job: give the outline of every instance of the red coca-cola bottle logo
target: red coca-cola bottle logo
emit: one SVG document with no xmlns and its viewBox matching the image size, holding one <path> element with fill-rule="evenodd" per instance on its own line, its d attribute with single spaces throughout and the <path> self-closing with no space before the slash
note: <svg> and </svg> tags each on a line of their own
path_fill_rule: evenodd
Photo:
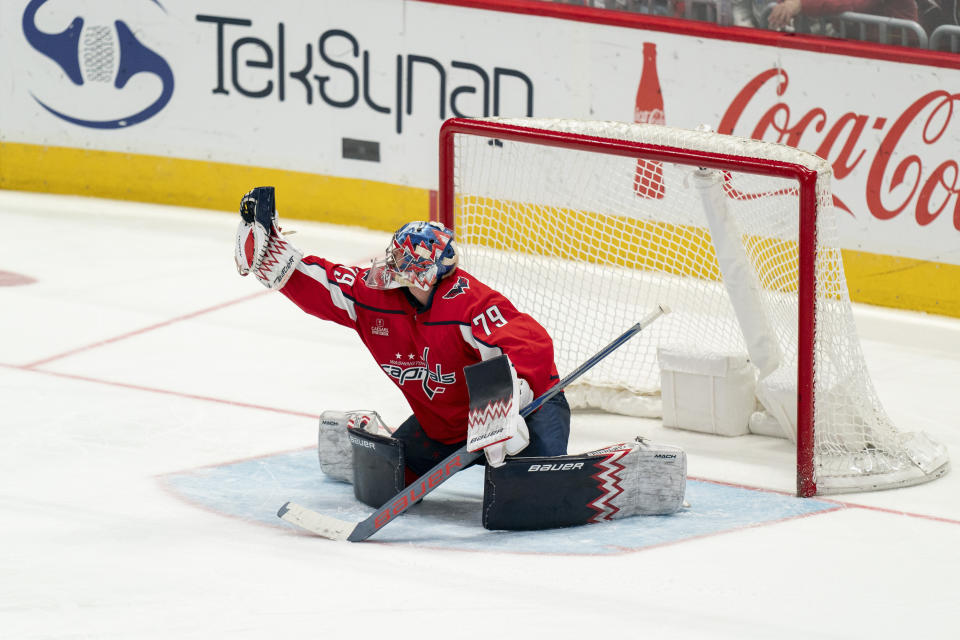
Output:
<svg viewBox="0 0 960 640">
<path fill-rule="evenodd" d="M 636 123 L 664 125 L 665 121 L 663 99 L 656 66 L 656 44 L 648 42 L 643 44 L 643 67 L 635 101 L 634 119 Z M 662 163 L 643 159 L 638 159 L 633 188 L 639 197 L 654 199 L 662 199 L 665 194 Z"/>
</svg>

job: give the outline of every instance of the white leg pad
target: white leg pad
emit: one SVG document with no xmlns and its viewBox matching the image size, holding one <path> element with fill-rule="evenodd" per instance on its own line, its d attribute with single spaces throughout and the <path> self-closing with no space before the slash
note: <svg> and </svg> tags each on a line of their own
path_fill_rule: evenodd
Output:
<svg viewBox="0 0 960 640">
<path fill-rule="evenodd" d="M 629 445 L 629 450 L 620 460 L 611 460 L 623 466 L 621 474 L 623 491 L 609 502 L 619 509 L 610 517 L 619 518 L 634 515 L 662 515 L 674 513 L 680 510 L 683 505 L 686 485 L 686 456 L 683 450 L 675 446 L 651 443 L 641 437 Z"/>
</svg>

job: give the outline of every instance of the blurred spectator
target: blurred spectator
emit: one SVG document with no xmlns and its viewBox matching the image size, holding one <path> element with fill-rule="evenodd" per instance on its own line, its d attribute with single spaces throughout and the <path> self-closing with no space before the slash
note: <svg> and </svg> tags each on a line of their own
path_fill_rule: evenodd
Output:
<svg viewBox="0 0 960 640">
<path fill-rule="evenodd" d="M 942 24 L 960 24 L 960 0 L 547 0 L 558 3 L 618 10 L 644 14 L 703 20 L 723 25 L 766 28 L 801 32 L 810 34 L 878 41 L 911 46 L 925 46 L 922 31 L 929 35 Z M 912 25 L 901 23 L 886 30 L 879 30 L 875 18 L 890 18 L 916 23 Z M 839 15 L 846 12 L 875 16 L 870 23 L 865 17 L 849 16 L 845 18 Z"/>
<path fill-rule="evenodd" d="M 568 4 L 601 8 L 648 13 L 645 8 L 650 4 L 649 0 L 553 0 L 562 4 Z"/>
<path fill-rule="evenodd" d="M 732 18 L 732 26 L 752 27 L 757 27 L 758 25 L 753 12 L 753 0 L 731 0 Z"/>
<path fill-rule="evenodd" d="M 958 9 L 956 0 L 917 0 L 919 17 L 919 21 L 929 35 L 938 27 L 945 24 L 955 25 L 960 24 L 958 20 L 957 9 Z"/>
<path fill-rule="evenodd" d="M 623 11 L 653 15 L 683 17 L 683 0 L 546 0 L 561 4 L 565 4 Z"/>
<path fill-rule="evenodd" d="M 771 9 L 767 19 L 768 27 L 772 29 L 782 29 L 790 25 L 794 18 L 799 15 L 810 17 L 820 17 L 839 14 L 846 11 L 869 14 L 918 22 L 918 12 L 916 0 L 782 0 Z"/>
</svg>

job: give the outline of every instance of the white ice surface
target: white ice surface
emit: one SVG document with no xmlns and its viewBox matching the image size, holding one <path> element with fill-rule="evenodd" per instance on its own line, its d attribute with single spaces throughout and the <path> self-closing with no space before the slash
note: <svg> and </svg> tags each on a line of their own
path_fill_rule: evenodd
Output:
<svg viewBox="0 0 960 640">
<path fill-rule="evenodd" d="M 0 191 L 0 270 L 32 276 L 36 284 L 0 288 L 0 638 L 116 638 L 431 637 L 596 637 L 609 634 L 631 638 L 960 638 L 960 474 L 956 471 L 931 484 L 892 491 L 840 496 L 837 511 L 611 556 L 593 556 L 450 551 L 395 544 L 339 544 L 201 509 L 165 489 L 164 474 L 313 446 L 318 412 L 328 408 L 375 408 L 393 425 L 407 416 L 406 404 L 349 332 L 305 315 L 278 294 L 266 295 L 253 279 L 237 277 L 231 255 L 236 216 L 212 212 Z M 872 376 L 890 415 L 904 430 L 924 430 L 948 446 L 955 461 L 960 449 L 960 321 L 859 307 L 856 314 Z M 793 450 L 785 441 L 753 436 L 730 439 L 660 429 L 657 423 L 611 416 L 576 415 L 571 451 L 609 444 L 641 432 L 687 450 L 691 477 L 787 491 L 794 487 Z M 300 248 L 344 262 L 363 262 L 383 250 L 386 234 L 292 221 Z"/>
</svg>

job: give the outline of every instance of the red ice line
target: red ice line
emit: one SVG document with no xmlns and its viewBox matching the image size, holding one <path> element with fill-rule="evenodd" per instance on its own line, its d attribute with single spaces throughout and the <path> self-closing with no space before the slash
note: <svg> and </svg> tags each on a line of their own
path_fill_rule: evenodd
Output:
<svg viewBox="0 0 960 640">
<path fill-rule="evenodd" d="M 134 336 L 141 335 L 150 331 L 186 320 L 242 302 L 267 294 L 270 291 L 260 291 L 250 295 L 203 309 L 133 331 L 52 356 L 21 366 L 22 369 L 33 369 L 44 364 L 86 351 L 117 342 Z"/>
<path fill-rule="evenodd" d="M 12 365 L 0 363 L 0 367 L 33 372 L 42 374 L 129 389 L 217 403 L 315 419 L 319 418 L 319 414 L 307 413 L 207 396 L 94 378 L 86 376 L 39 369 L 39 366 L 77 354 L 111 344 L 167 326 L 190 319 L 268 294 L 269 291 L 264 290 L 236 299 L 222 303 L 116 336 L 23 365 Z"/>
<path fill-rule="evenodd" d="M 925 514 L 921 514 L 886 508 L 845 502 L 814 495 L 811 499 L 831 503 L 837 505 L 837 509 L 846 508 L 856 508 L 892 514 L 918 518 L 947 523 L 960 525 L 960 520 Z M 783 495 L 793 496 L 794 494 L 790 492 L 758 487 L 736 483 L 726 482 L 711 479 L 688 476 L 688 479 L 726 486 Z M 815 512 L 811 515 L 818 513 L 826 513 L 837 510 L 833 509 L 827 511 Z"/>
<path fill-rule="evenodd" d="M 256 293 L 177 317 L 136 330 L 23 365 L 13 365 L 0 363 L 0 367 L 25 371 L 146 392 L 163 394 L 185 398 L 315 419 L 320 415 L 229 400 L 225 399 L 156 388 L 40 369 L 40 365 L 113 343 L 186 320 L 270 293 L 269 291 L 261 291 Z M 856 508 L 953 524 L 960 525 L 960 520 L 943 517 L 838 501 L 818 497 L 813 499 L 834 503 L 839 508 Z M 689 479 L 742 488 L 786 495 L 793 495 L 787 492 L 701 478 L 690 477 Z M 802 516 L 831 512 L 837 509 L 832 509 Z M 791 517 L 784 520 L 795 519 Z"/>
<path fill-rule="evenodd" d="M 93 343 L 23 365 L 12 365 L 0 363 L 0 367 L 27 371 L 65 378 L 79 380 L 123 388 L 162 394 L 266 411 L 288 415 L 300 416 L 318 419 L 320 415 L 218 398 L 106 380 L 79 375 L 63 373 L 39 369 L 39 366 L 77 354 L 111 344 L 167 326 L 193 318 L 268 294 L 269 290 L 262 290 L 255 293 L 176 317 L 104 340 Z M 362 264 L 370 259 L 355 262 L 355 264 Z"/>
</svg>

